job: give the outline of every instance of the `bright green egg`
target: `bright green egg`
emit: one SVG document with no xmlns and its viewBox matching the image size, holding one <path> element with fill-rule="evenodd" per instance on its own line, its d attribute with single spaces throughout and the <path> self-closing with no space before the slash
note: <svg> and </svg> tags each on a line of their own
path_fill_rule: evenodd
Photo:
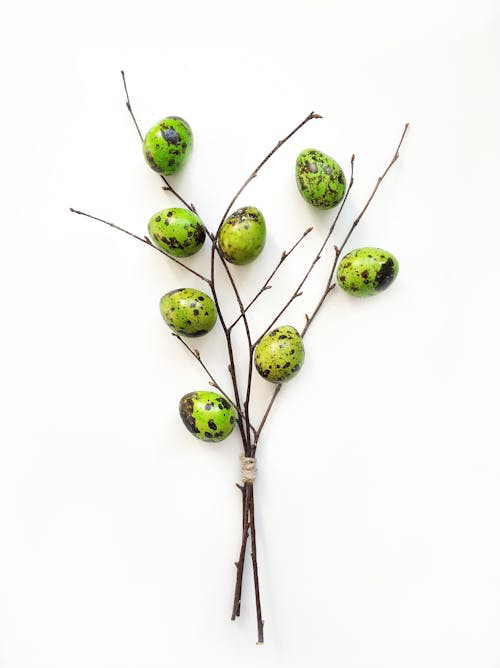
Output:
<svg viewBox="0 0 500 668">
<path fill-rule="evenodd" d="M 266 225 L 263 215 L 257 208 L 250 206 L 245 206 L 232 213 L 224 222 L 218 233 L 218 244 L 224 258 L 229 262 L 238 265 L 243 265 L 252 262 L 261 252 L 264 246 L 266 237 Z"/>
<path fill-rule="evenodd" d="M 285 325 L 272 330 L 263 337 L 256 346 L 254 353 L 254 361 L 256 369 L 261 376 L 272 383 L 283 383 L 294 377 L 301 369 L 304 359 L 305 353 L 302 339 L 299 333 L 294 327 Z"/>
<path fill-rule="evenodd" d="M 234 428 L 236 421 L 235 409 L 225 397 L 218 393 L 210 391 L 195 391 L 184 395 L 179 402 L 179 412 L 182 420 L 187 429 L 198 439 L 208 442 L 220 442 L 230 435 Z"/>
<path fill-rule="evenodd" d="M 373 296 L 388 288 L 396 278 L 399 268 L 398 262 L 392 254 L 379 248 L 363 247 L 354 250 L 345 255 L 339 264 L 337 271 L 337 277 L 338 283 L 343 290 L 352 295 L 359 297 Z"/>
<path fill-rule="evenodd" d="M 217 313 L 215 304 L 209 296 L 198 290 L 191 288 L 171 290 L 160 299 L 160 312 L 165 322 L 173 331 L 182 336 L 197 337 L 208 333 L 215 325 L 217 318 Z"/>
<path fill-rule="evenodd" d="M 143 145 L 143 151 L 146 161 L 154 171 L 167 175 L 176 173 L 185 165 L 191 155 L 193 144 L 193 135 L 189 124 L 183 119 L 177 116 L 170 116 L 155 124 L 146 134 Z"/>
<path fill-rule="evenodd" d="M 316 149 L 305 149 L 298 156 L 296 162 L 296 181 L 299 192 L 308 203 L 320 209 L 329 209 L 337 205 L 343 199 L 346 183 L 344 174 L 338 163 L 326 154 Z"/>
<path fill-rule="evenodd" d="M 180 257 L 188 257 L 198 252 L 202 247 L 206 236 L 205 229 L 201 220 L 197 214 L 185 208 L 172 208 L 159 211 L 150 218 L 148 226 L 149 235 L 155 246 L 166 252 L 169 256 Z"/>
</svg>

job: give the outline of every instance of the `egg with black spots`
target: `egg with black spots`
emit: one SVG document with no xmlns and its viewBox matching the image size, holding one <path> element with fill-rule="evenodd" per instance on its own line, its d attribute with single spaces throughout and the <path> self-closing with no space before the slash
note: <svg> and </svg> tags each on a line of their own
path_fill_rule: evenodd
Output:
<svg viewBox="0 0 500 668">
<path fill-rule="evenodd" d="M 182 421 L 191 434 L 202 441 L 215 443 L 223 440 L 229 436 L 233 430 L 236 422 L 236 415 L 234 407 L 225 397 L 218 393 L 211 391 L 195 391 L 184 395 L 179 402 L 179 411 Z"/>
<path fill-rule="evenodd" d="M 387 289 L 393 282 L 397 276 L 399 269 L 399 265 L 394 255 L 382 249 L 370 247 L 362 247 L 354 250 L 345 255 L 339 264 L 337 272 L 337 280 L 340 287 L 349 294 L 358 297 L 373 296 Z"/>
<path fill-rule="evenodd" d="M 162 174 L 169 175 L 176 173 L 186 164 L 192 152 L 193 144 L 193 136 L 192 131 L 187 121 L 177 116 L 170 116 L 155 124 L 147 133 L 143 143 L 143 154 L 149 166 L 155 171 Z"/>
<path fill-rule="evenodd" d="M 196 253 L 202 248 L 206 236 L 205 227 L 197 214 L 185 208 L 175 207 L 159 211 L 150 218 L 148 226 L 149 235 L 154 245 L 169 255 L 175 257 L 187 257 Z"/>
<path fill-rule="evenodd" d="M 268 381 L 278 384 L 288 381 L 295 376 L 301 370 L 305 355 L 303 341 L 298 331 L 292 326 L 285 325 L 276 328 L 264 335 L 255 347 L 254 356 L 254 364 L 259 374 Z"/>
<path fill-rule="evenodd" d="M 215 325 L 217 318 L 217 312 L 215 303 L 208 295 L 196 289 L 190 288 L 182 288 L 170 291 L 163 296 L 160 301 L 160 312 L 167 325 L 175 332 L 180 335 L 190 337 L 197 337 L 208 333 Z"/>
<path fill-rule="evenodd" d="M 333 159 L 321 151 L 309 148 L 302 151 L 296 159 L 296 182 L 299 192 L 306 201 L 315 207 L 322 209 L 329 209 L 337 205 L 343 198 L 345 192 L 346 182 L 345 176 L 339 164 Z"/>
<path fill-rule="evenodd" d="M 218 233 L 218 246 L 224 258 L 229 262 L 238 265 L 243 265 L 252 262 L 263 250 L 266 238 L 266 226 L 264 216 L 255 206 L 245 206 L 232 213 L 223 223 Z"/>
</svg>

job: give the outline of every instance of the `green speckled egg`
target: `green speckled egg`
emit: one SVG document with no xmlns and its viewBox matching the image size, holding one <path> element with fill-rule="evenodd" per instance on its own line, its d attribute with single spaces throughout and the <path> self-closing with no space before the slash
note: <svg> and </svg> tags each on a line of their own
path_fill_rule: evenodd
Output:
<svg viewBox="0 0 500 668">
<path fill-rule="evenodd" d="M 148 226 L 149 235 L 154 245 L 173 257 L 186 257 L 194 254 L 200 250 L 203 245 L 206 235 L 204 226 L 198 215 L 187 209 L 181 208 L 170 208 L 158 212 L 150 218 Z"/>
<path fill-rule="evenodd" d="M 210 391 L 195 391 L 187 394 L 182 397 L 179 404 L 179 412 L 185 426 L 196 438 L 208 442 L 220 442 L 230 435 L 233 430 L 236 420 L 235 409 L 225 397 L 218 393 Z"/>
<path fill-rule="evenodd" d="M 378 248 L 364 247 L 349 252 L 340 262 L 337 272 L 337 278 L 339 286 L 350 294 L 359 297 L 372 296 L 388 288 L 397 276 L 399 267 L 397 260 L 391 253 Z"/>
<path fill-rule="evenodd" d="M 296 181 L 298 189 L 304 199 L 313 206 L 322 209 L 329 209 L 337 205 L 343 199 L 346 183 L 344 174 L 338 163 L 326 154 L 316 149 L 305 149 L 298 156 L 296 162 Z"/>
<path fill-rule="evenodd" d="M 254 352 L 254 360 L 255 366 L 260 375 L 267 380 L 274 383 L 282 383 L 291 379 L 299 372 L 304 360 L 305 352 L 301 336 L 294 327 L 285 325 L 272 330 L 263 337 L 257 345 Z"/>
<path fill-rule="evenodd" d="M 198 290 L 189 288 L 171 290 L 160 299 L 160 312 L 167 325 L 175 332 L 182 336 L 197 337 L 207 333 L 214 327 L 217 317 L 216 306 L 212 299 L 204 293 Z"/>
<path fill-rule="evenodd" d="M 182 118 L 175 116 L 170 116 L 155 124 L 146 134 L 143 145 L 143 151 L 146 161 L 154 171 L 168 175 L 178 172 L 186 163 L 191 155 L 193 143 L 193 136 L 189 124 Z"/>
<path fill-rule="evenodd" d="M 230 215 L 224 222 L 219 231 L 218 238 L 218 245 L 225 259 L 229 262 L 238 265 L 243 265 L 251 262 L 260 254 L 264 246 L 266 237 L 266 227 L 263 215 L 256 207 L 247 206 L 239 209 Z"/>
</svg>

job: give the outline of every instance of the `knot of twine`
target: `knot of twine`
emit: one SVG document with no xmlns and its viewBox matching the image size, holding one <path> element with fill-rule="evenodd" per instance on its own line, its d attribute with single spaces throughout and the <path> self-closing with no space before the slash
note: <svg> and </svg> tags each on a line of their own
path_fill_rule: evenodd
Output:
<svg viewBox="0 0 500 668">
<path fill-rule="evenodd" d="M 242 481 L 244 484 L 248 483 L 253 484 L 256 478 L 257 473 L 257 469 L 256 458 L 250 457 L 240 454 L 241 466 L 241 471 Z"/>
</svg>

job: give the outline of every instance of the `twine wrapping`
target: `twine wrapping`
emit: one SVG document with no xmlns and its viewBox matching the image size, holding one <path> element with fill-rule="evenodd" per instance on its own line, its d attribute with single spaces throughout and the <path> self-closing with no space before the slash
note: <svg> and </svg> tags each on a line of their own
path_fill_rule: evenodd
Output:
<svg viewBox="0 0 500 668">
<path fill-rule="evenodd" d="M 257 470 L 256 459 L 252 457 L 245 457 L 244 454 L 240 454 L 241 466 L 241 475 L 243 484 L 253 484 L 256 478 Z"/>
</svg>

